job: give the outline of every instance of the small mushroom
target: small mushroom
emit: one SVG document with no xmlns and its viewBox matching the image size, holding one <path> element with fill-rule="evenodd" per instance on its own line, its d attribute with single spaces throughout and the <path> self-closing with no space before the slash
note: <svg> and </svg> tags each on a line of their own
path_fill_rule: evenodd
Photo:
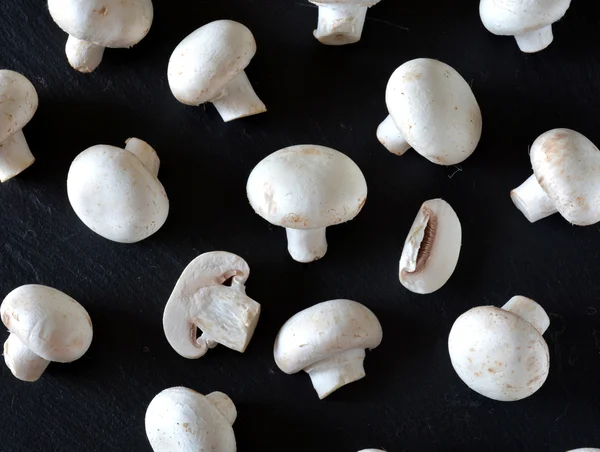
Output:
<svg viewBox="0 0 600 452">
<path fill-rule="evenodd" d="M 151 0 L 48 0 L 48 8 L 53 19 L 62 30 L 69 34 L 65 50 L 70 65 L 79 72 L 86 73 L 92 72 L 98 67 L 102 60 L 105 48 L 130 48 L 140 42 L 149 32 L 153 19 L 153 6 Z"/>
<path fill-rule="evenodd" d="M 435 199 L 424 202 L 421 207 L 406 239 L 400 260 L 399 278 L 403 286 L 413 292 L 420 294 L 429 294 L 441 288 L 449 279 L 455 270 L 461 249 L 462 231 L 460 222 L 455 212 L 447 202 L 441 199 Z"/>
<path fill-rule="evenodd" d="M 201 358 L 209 349 L 221 344 L 229 348 L 243 353 L 250 342 L 259 319 L 261 306 L 245 294 L 245 283 L 249 276 L 250 270 L 247 263 L 240 257 L 234 254 L 222 251 L 201 254 L 186 267 L 178 281 L 166 305 L 163 317 L 163 324 L 166 337 L 169 343 L 178 354 L 189 359 Z M 197 337 L 198 328 L 202 331 L 201 337 Z M 230 282 L 230 286 L 225 285 Z"/>
<path fill-rule="evenodd" d="M 390 152 L 400 156 L 412 147 L 416 151 L 431 162 L 442 165 L 454 165 L 463 161 L 473 153 L 479 142 L 482 131 L 482 118 L 479 106 L 469 85 L 457 71 L 445 63 L 433 59 L 421 58 L 406 62 L 393 73 L 386 87 L 386 102 L 389 113 L 388 117 L 377 128 L 377 138 Z"/>
<path fill-rule="evenodd" d="M 34 87 L 28 79 L 19 73 L 9 70 L 0 70 L 0 182 L 4 182 L 19 174 L 33 163 L 35 159 L 30 150 L 22 130 L 25 125 L 32 119 L 38 107 L 38 96 Z"/>
<path fill-rule="evenodd" d="M 4 324 L 11 332 L 4 346 L 4 361 L 15 377 L 21 380 L 31 382 L 37 381 L 51 362 L 69 363 L 80 358 L 87 352 L 92 340 L 93 333 L 91 320 L 86 310 L 76 301 L 62 292 L 50 287 L 39 285 L 24 285 L 9 293 L 0 306 L 0 315 Z"/>
<path fill-rule="evenodd" d="M 256 165 L 249 177 L 247 185 L 247 195 L 250 203 L 256 213 L 272 224 L 286 228 L 288 243 L 288 250 L 293 259 L 299 262 L 307 263 L 322 258 L 327 252 L 326 227 L 350 221 L 360 212 L 366 201 L 367 187 L 365 179 L 360 169 L 349 157 L 333 149 L 315 145 L 299 145 L 282 149 L 268 156 Z"/>
<path fill-rule="evenodd" d="M 275 341 L 274 356 L 277 366 L 287 374 L 294 374 L 302 370 L 308 373 L 320 399 L 324 398 L 343 386 L 363 378 L 365 374 L 363 363 L 365 356 L 365 349 L 374 349 L 382 342 L 382 328 L 376 316 L 367 308 L 358 302 L 347 300 L 333 300 L 317 304 L 298 313 L 292 317 L 282 326 Z"/>
<path fill-rule="evenodd" d="M 232 426 L 237 416 L 237 411 L 233 402 L 227 395 L 221 392 L 214 392 L 205 396 L 193 390 L 183 387 L 173 387 L 164 390 L 154 397 L 147 409 L 145 417 L 145 428 L 148 439 L 154 452 L 196 452 L 200 451 L 223 452 L 236 452 L 236 447 L 235 435 Z"/>
<path fill-rule="evenodd" d="M 68 174 L 67 187 L 69 200 L 75 212 L 86 226 L 96 233 L 107 239 L 122 243 L 133 243 L 143 240 L 158 231 L 165 222 L 169 211 L 169 202 L 163 186 L 157 178 L 160 161 L 154 149 L 143 141 L 136 138 L 129 138 L 124 149 L 107 145 L 92 146 L 78 155 L 72 163 Z"/>
<path fill-rule="evenodd" d="M 485 306 L 473 308 L 462 315 L 456 320 L 450 332 L 448 344 L 451 361 L 456 372 L 466 385 L 476 392 L 488 398 L 500 401 L 516 401 L 530 396 L 542 386 L 548 375 L 550 362 L 548 347 L 542 335 L 550 325 L 549 317 L 541 306 L 531 299 L 516 295 L 500 309 L 493 306 Z"/>
<path fill-rule="evenodd" d="M 361 38 L 363 28 L 368 8 L 373 6 L 382 0 L 308 0 L 312 3 L 318 6 L 319 17 L 318 18 L 318 27 L 314 32 L 314 36 L 322 43 L 326 45 L 344 45 L 358 42 Z"/>
<path fill-rule="evenodd" d="M 515 205 L 525 216 L 532 223 L 558 212 L 570 223 L 581 226 L 590 225 L 600 221 L 600 200 L 597 195 L 600 191 L 600 153 L 597 147 L 583 135 L 570 129 L 554 129 L 543 134 L 536 139 L 529 152 L 534 174 L 510 194 Z"/>
<path fill-rule="evenodd" d="M 514 36 L 521 51 L 528 53 L 538 52 L 549 46 L 553 40 L 552 24 L 558 21 L 564 16 L 570 5 L 571 0 L 536 0 L 532 1 L 514 0 L 480 0 L 480 17 L 486 29 L 495 35 Z"/>
<path fill-rule="evenodd" d="M 168 67 L 168 79 L 172 93 L 179 102 L 187 105 L 198 106 L 207 102 L 211 102 L 225 122 L 265 112 L 266 107 L 256 94 L 245 72 L 246 68 L 256 53 L 256 42 L 250 30 L 240 23 L 229 20 L 218 20 L 210 23 L 198 29 L 184 39 L 175 49 L 170 59 Z"/>
</svg>

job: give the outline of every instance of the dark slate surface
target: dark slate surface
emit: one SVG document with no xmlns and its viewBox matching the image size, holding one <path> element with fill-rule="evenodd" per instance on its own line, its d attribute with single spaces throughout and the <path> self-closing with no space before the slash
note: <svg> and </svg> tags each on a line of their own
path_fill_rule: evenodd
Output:
<svg viewBox="0 0 600 452">
<path fill-rule="evenodd" d="M 20 285 L 37 282 L 59 288 L 83 303 L 93 319 L 95 338 L 87 355 L 71 365 L 52 364 L 39 382 L 30 385 L 16 380 L 4 365 L 0 366 L 0 451 L 150 451 L 144 431 L 144 411 L 155 393 L 180 384 L 205 393 L 221 389 L 232 397 L 240 411 L 235 430 L 240 451 L 353 451 L 371 446 L 393 451 L 558 451 L 600 443 L 598 379 L 600 375 L 599 227 L 572 227 L 558 215 L 531 226 L 513 206 L 507 194 L 530 174 L 527 148 L 539 134 L 553 127 L 571 127 L 600 143 L 600 61 L 598 25 L 591 2 L 577 1 L 555 29 L 555 42 L 541 54 L 523 55 L 512 39 L 492 36 L 481 26 L 476 2 L 385 0 L 370 11 L 362 42 L 341 48 L 323 47 L 312 36 L 317 10 L 303 0 L 155 1 L 155 21 L 148 37 L 132 50 L 108 50 L 100 68 L 92 75 L 78 74 L 69 67 L 63 53 L 66 35 L 52 22 L 43 0 L 0 0 L 0 66 L 21 72 L 33 82 L 40 96 L 40 110 L 25 131 L 37 163 L 16 179 L 0 186 L 0 296 Z M 284 229 L 271 227 L 253 212 L 245 198 L 245 181 L 253 166 L 266 155 L 285 146 L 304 143 L 327 145 L 347 153 L 364 171 L 370 190 L 367 205 L 355 221 L 329 230 L 330 253 L 321 261 L 308 265 L 294 263 L 286 252 Z M 471 83 L 484 113 L 484 135 L 476 153 L 458 168 L 434 166 L 412 151 L 401 158 L 388 153 L 375 138 L 376 125 L 386 116 L 384 90 L 389 76 L 399 64 L 416 57 L 436 57 L 452 65 Z M 542 389 L 529 399 L 514 403 L 492 402 L 473 393 L 453 373 L 447 351 L 447 334 L 456 317 L 474 305 L 501 304 L 517 293 L 537 299 L 550 313 L 552 324 L 546 335 L 551 353 L 551 374 Z M 119 145 L 132 135 L 146 140 L 157 149 L 163 162 L 160 177 L 171 200 L 171 213 L 165 226 L 151 238 L 137 245 L 118 245 L 93 234 L 77 219 L 66 198 L 66 176 L 72 158 L 89 146 L 101 143 Z M 253 341 L 244 355 L 219 347 L 195 362 L 181 358 L 168 346 L 161 326 L 162 309 L 181 271 L 198 254 L 219 248 L 241 255 L 252 265 L 247 294 L 262 303 L 263 313 Z M 276 369 L 271 350 L 278 329 L 291 314 L 320 301 L 342 297 L 363 302 L 379 316 L 384 330 L 383 345 L 366 356 L 366 378 L 319 402 L 306 374 L 288 376 Z M 270 112 L 224 125 L 212 106 L 193 108 L 180 105 L 170 93 L 165 72 L 170 53 L 185 35 L 207 22 L 225 17 L 243 22 L 255 33 L 259 50 L 247 73 Z M 433 296 L 418 296 L 405 291 L 397 279 L 398 258 L 405 236 L 422 201 L 440 196 L 452 203 L 463 224 L 464 243 L 458 268 L 449 283 Z"/>
</svg>

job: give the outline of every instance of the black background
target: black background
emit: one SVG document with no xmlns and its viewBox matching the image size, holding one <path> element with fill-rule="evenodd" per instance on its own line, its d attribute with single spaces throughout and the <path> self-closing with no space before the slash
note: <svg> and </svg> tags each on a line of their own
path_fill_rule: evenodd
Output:
<svg viewBox="0 0 600 452">
<path fill-rule="evenodd" d="M 556 215 L 531 226 L 512 204 L 508 192 L 531 174 L 527 148 L 540 133 L 555 127 L 572 127 L 600 144 L 599 22 L 592 1 L 575 1 L 563 20 L 554 26 L 555 42 L 546 50 L 529 56 L 520 52 L 513 38 L 491 36 L 480 23 L 477 2 L 385 0 L 370 10 L 360 44 L 327 48 L 312 37 L 318 11 L 305 0 L 154 0 L 155 20 L 147 38 L 130 50 L 107 50 L 100 68 L 89 76 L 71 70 L 63 53 L 67 36 L 53 23 L 43 0 L 0 0 L 0 67 L 20 71 L 32 81 L 41 97 L 39 111 L 24 131 L 37 161 L 30 169 L 0 187 L 0 296 L 25 283 L 40 283 L 63 290 L 85 306 L 94 322 L 94 341 L 86 356 L 72 364 L 52 364 L 37 383 L 18 382 L 3 364 L 0 368 L 0 451 L 151 451 L 144 432 L 144 413 L 153 395 L 170 386 L 183 385 L 205 393 L 220 389 L 232 397 L 240 413 L 234 427 L 240 451 L 351 451 L 373 446 L 392 451 L 558 451 L 600 443 L 600 379 L 599 226 L 575 227 Z M 327 145 L 348 154 L 364 172 L 370 189 L 367 204 L 355 221 L 328 229 L 329 251 L 323 260 L 307 265 L 294 262 L 287 254 L 284 229 L 272 227 L 253 212 L 244 195 L 247 176 L 258 161 L 282 147 L 305 143 Z M 376 127 L 387 115 L 384 99 L 386 82 L 396 66 L 416 57 L 438 58 L 456 68 L 472 86 L 483 112 L 483 137 L 475 154 L 458 167 L 438 167 L 411 151 L 401 158 L 388 153 L 375 138 Z M 501 305 L 516 293 L 532 297 L 548 310 L 552 323 L 546 335 L 551 354 L 551 373 L 545 385 L 531 398 L 513 404 L 490 401 L 469 390 L 454 373 L 447 352 L 447 335 L 454 320 L 470 307 L 487 304 Z M 136 245 L 109 242 L 87 229 L 72 211 L 66 195 L 66 177 L 71 160 L 89 146 L 102 143 L 121 146 L 130 135 L 147 140 L 161 156 L 160 177 L 172 202 L 169 218 L 159 233 Z M 244 355 L 220 346 L 198 360 L 181 359 L 169 346 L 162 331 L 162 310 L 181 271 L 198 254 L 215 249 L 238 253 L 251 264 L 248 294 L 262 304 L 263 312 L 255 336 Z M 384 342 L 365 358 L 367 377 L 319 401 L 306 374 L 287 376 L 276 367 L 271 350 L 278 328 L 293 314 L 319 301 L 348 297 L 370 306 L 383 324 Z M 165 70 L 172 50 L 188 33 L 213 20 L 226 18 L 241 21 L 255 33 L 259 51 L 246 72 L 269 112 L 224 124 L 212 106 L 184 107 L 170 93 Z M 409 293 L 398 283 L 397 266 L 404 239 L 422 201 L 441 196 L 453 205 L 463 225 L 463 247 L 456 272 L 444 289 L 428 297 Z"/>
</svg>

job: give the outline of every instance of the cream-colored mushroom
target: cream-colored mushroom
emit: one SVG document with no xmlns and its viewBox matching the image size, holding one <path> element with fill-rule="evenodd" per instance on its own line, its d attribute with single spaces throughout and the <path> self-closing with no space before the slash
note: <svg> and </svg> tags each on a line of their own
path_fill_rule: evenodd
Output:
<svg viewBox="0 0 600 452">
<path fill-rule="evenodd" d="M 38 107 L 38 96 L 34 87 L 28 79 L 19 73 L 9 70 L 0 70 L 0 182 L 4 182 L 19 174 L 33 163 L 35 159 L 30 150 L 22 130 L 25 125 L 32 119 Z"/>
<path fill-rule="evenodd" d="M 360 41 L 368 9 L 382 0 L 308 0 L 312 3 L 318 6 L 319 17 L 318 18 L 318 27 L 314 32 L 314 36 L 322 43 L 326 45 L 342 45 L 355 43 Z"/>
<path fill-rule="evenodd" d="M 189 359 L 201 358 L 209 349 L 221 344 L 239 352 L 244 352 L 252 337 L 260 316 L 261 305 L 245 294 L 245 283 L 249 276 L 250 270 L 247 263 L 240 257 L 234 254 L 222 251 L 201 254 L 186 267 L 178 281 L 166 305 L 163 317 L 163 325 L 166 338 L 175 351 L 182 356 Z M 198 328 L 202 331 L 201 337 L 197 337 Z M 230 287 L 224 284 L 231 280 Z"/>
<path fill-rule="evenodd" d="M 37 285 L 25 285 L 14 290 L 7 295 L 0 307 L 0 315 L 4 324 L 11 332 L 4 346 L 4 359 L 14 376 L 21 380 L 31 382 L 38 380 L 51 362 L 69 363 L 76 360 L 85 354 L 91 344 L 93 333 L 91 320 L 86 310 L 76 301 L 62 292 L 47 286 Z"/>
<path fill-rule="evenodd" d="M 362 304 L 348 300 L 333 300 L 320 303 L 304 310 L 291 317 L 281 328 L 275 341 L 274 354 L 276 364 L 284 373 L 293 374 L 303 370 L 309 374 L 313 385 L 321 400 L 343 386 L 363 378 L 365 374 L 363 363 L 366 349 L 376 348 L 382 341 L 382 328 L 376 316 Z"/>
<path fill-rule="evenodd" d="M 174 387 L 162 391 L 152 400 L 147 409 L 145 417 L 145 428 L 148 439 L 154 452 L 197 452 L 201 451 L 220 452 L 236 452 L 236 441 L 232 426 L 237 416 L 237 411 L 231 399 L 225 394 L 221 392 L 214 392 L 205 396 L 185 387 Z"/>
</svg>

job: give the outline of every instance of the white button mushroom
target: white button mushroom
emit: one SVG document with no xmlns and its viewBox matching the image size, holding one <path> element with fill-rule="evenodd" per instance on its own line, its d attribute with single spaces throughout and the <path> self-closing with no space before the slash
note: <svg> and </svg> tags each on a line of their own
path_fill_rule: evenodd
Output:
<svg viewBox="0 0 600 452">
<path fill-rule="evenodd" d="M 536 139 L 530 150 L 530 158 L 534 173 L 520 186 L 511 192 L 511 197 L 515 205 L 525 216 L 532 223 L 558 212 L 570 223 L 581 226 L 590 225 L 600 221 L 600 200 L 597 195 L 600 191 L 600 153 L 597 147 L 583 135 L 570 129 L 554 129 L 543 134 Z"/>
<path fill-rule="evenodd" d="M 441 165 L 453 165 L 462 162 L 474 152 L 480 139 L 482 131 L 482 118 L 479 106 L 469 85 L 459 73 L 447 64 L 431 59 L 422 58 L 409 61 L 398 67 L 389 80 L 386 90 L 386 102 L 389 113 L 388 117 L 379 125 L 377 132 L 378 139 L 389 151 L 397 155 L 403 155 L 410 147 L 432 162 Z"/>
<path fill-rule="evenodd" d="M 306 263 L 322 258 L 327 250 L 326 227 L 350 221 L 359 213 L 366 201 L 367 189 L 365 178 L 356 164 L 346 155 L 327 147 L 312 145 L 299 145 L 282 149 L 268 156 L 256 165 L 249 177 L 247 187 L 248 200 L 256 213 L 271 223 L 286 228 L 289 253 L 295 261 Z"/>
<path fill-rule="evenodd" d="M 413 292 L 421 294 L 429 294 L 441 288 L 449 279 L 455 270 L 461 249 L 462 231 L 460 222 L 455 212 L 447 202 L 441 199 L 435 199 L 424 202 L 421 207 L 406 239 L 400 260 L 399 278 L 403 286 Z"/>
<path fill-rule="evenodd" d="M 32 118 L 38 107 L 38 96 L 34 87 L 28 79 L 19 73 L 9 70 L 0 70 L 0 182 L 4 182 L 15 176 L 30 166 L 35 160 L 25 139 L 22 129 Z"/>
<path fill-rule="evenodd" d="M 4 324 L 11 332 L 4 346 L 4 356 L 6 364 L 17 379 L 30 382 L 38 380 L 51 362 L 69 363 L 83 357 L 91 344 L 93 333 L 91 320 L 86 310 L 76 301 L 62 292 L 52 288 L 40 285 L 25 285 L 14 290 L 7 295 L 0 307 L 0 315 Z"/>
<path fill-rule="evenodd" d="M 486 29 L 495 35 L 514 36 L 521 51 L 528 53 L 538 52 L 549 46 L 553 40 L 552 24 L 558 21 L 564 16 L 570 5 L 571 0 L 530 0 L 525 2 L 521 0 L 480 0 L 480 17 Z"/>
<path fill-rule="evenodd" d="M 90 73 L 98 67 L 102 60 L 105 48 L 129 48 L 135 45 L 145 37 L 149 31 L 153 20 L 153 6 L 151 0 L 48 0 L 48 8 L 53 19 L 62 30 L 69 34 L 65 50 L 70 65 L 79 72 Z"/>
<path fill-rule="evenodd" d="M 312 3 L 318 6 L 319 15 L 318 22 L 318 27 L 314 32 L 314 36 L 322 43 L 326 45 L 342 45 L 356 43 L 361 39 L 362 32 L 368 8 L 373 6 L 382 0 L 308 0 Z"/>
<path fill-rule="evenodd" d="M 600 452 L 600 449 L 598 448 L 577 448 L 579 449 L 575 449 L 567 451 L 568 452 Z"/>
<path fill-rule="evenodd" d="M 492 306 L 485 306 L 473 308 L 462 315 L 456 320 L 449 335 L 448 347 L 453 367 L 459 376 L 471 389 L 484 396 L 499 401 L 516 401 L 530 396 L 542 386 L 548 375 L 550 362 L 548 347 L 542 335 L 549 326 L 550 321 L 544 309 L 533 300 L 520 296 L 515 296 L 500 309 Z"/>
<path fill-rule="evenodd" d="M 365 356 L 365 349 L 374 349 L 382 342 L 382 328 L 376 316 L 367 308 L 358 302 L 347 300 L 333 300 L 320 303 L 304 310 L 291 317 L 281 328 L 275 341 L 274 356 L 276 364 L 285 374 L 294 374 L 302 370 L 308 373 L 320 399 L 324 398 L 343 386 L 363 378 L 365 374 L 363 363 Z"/>
<path fill-rule="evenodd" d="M 176 99 L 186 105 L 196 106 L 210 101 L 225 122 L 265 112 L 266 107 L 256 94 L 245 72 L 246 68 L 256 53 L 256 42 L 250 30 L 238 22 L 227 20 L 219 20 L 208 24 L 198 29 L 184 39 L 175 49 L 170 59 L 168 67 L 168 78 L 171 90 Z"/>
<path fill-rule="evenodd" d="M 184 387 L 175 387 L 164 390 L 156 395 L 147 408 L 145 419 L 145 428 L 148 439 L 154 452 L 196 452 L 200 451 L 223 452 L 236 452 L 236 447 L 235 435 L 232 426 L 237 416 L 237 411 L 231 399 L 225 394 L 221 392 L 214 392 L 206 396 Z"/>
<path fill-rule="evenodd" d="M 386 452 L 380 449 L 364 449 L 358 452 Z"/>
<path fill-rule="evenodd" d="M 160 161 L 154 149 L 143 141 L 136 138 L 131 138 L 127 140 L 125 149 L 107 145 L 97 145 L 89 148 L 77 156 L 71 165 L 68 175 L 67 186 L 69 200 L 75 212 L 86 226 L 103 237 L 116 242 L 125 243 L 133 243 L 143 240 L 158 231 L 165 222 L 169 211 L 169 201 L 162 185 L 157 178 Z"/>
<path fill-rule="evenodd" d="M 249 276 L 250 270 L 247 263 L 240 257 L 228 252 L 219 251 L 202 254 L 195 259 L 186 267 L 178 281 L 166 305 L 163 317 L 163 324 L 166 338 L 175 351 L 185 358 L 194 359 L 202 357 L 209 349 L 221 344 L 239 352 L 244 352 L 252 337 L 259 319 L 261 307 L 259 303 L 246 296 L 244 284 Z M 202 335 L 197 338 L 197 329 L 202 330 Z M 232 281 L 230 287 L 224 285 L 228 280 Z"/>
</svg>

